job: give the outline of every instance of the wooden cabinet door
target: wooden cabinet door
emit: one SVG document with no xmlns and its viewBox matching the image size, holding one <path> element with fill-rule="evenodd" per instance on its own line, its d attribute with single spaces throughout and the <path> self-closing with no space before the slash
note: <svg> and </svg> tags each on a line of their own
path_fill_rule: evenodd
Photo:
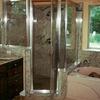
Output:
<svg viewBox="0 0 100 100">
<path fill-rule="evenodd" d="M 0 66 L 0 100 L 7 100 L 7 93 L 6 95 L 7 91 L 7 81 L 5 67 L 4 66 Z"/>
</svg>

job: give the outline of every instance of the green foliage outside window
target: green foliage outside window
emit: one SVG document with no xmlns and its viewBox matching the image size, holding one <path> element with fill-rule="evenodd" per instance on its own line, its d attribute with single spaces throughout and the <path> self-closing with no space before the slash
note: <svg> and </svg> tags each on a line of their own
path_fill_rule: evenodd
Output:
<svg viewBox="0 0 100 100">
<path fill-rule="evenodd" d="M 95 48 L 100 48 L 100 6 L 89 6 L 89 12 L 90 10 L 89 17 L 89 47 L 92 48 L 90 47 Z"/>
</svg>

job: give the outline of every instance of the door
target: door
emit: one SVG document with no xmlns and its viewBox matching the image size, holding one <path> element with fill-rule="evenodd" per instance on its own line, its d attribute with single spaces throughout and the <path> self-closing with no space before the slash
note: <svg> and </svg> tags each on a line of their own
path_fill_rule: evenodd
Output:
<svg viewBox="0 0 100 100">
<path fill-rule="evenodd" d="M 49 3 L 33 2 L 33 14 L 34 18 L 33 31 L 34 36 L 33 43 L 34 47 L 33 48 L 34 52 L 33 53 L 34 62 L 33 69 L 33 88 L 36 90 L 50 90 L 50 86 L 51 72 L 51 68 L 52 64 L 51 57 L 52 56 L 51 51 L 51 3 Z"/>
<path fill-rule="evenodd" d="M 53 0 L 49 2 L 38 2 L 34 1 L 33 4 L 33 15 L 34 19 L 33 30 L 33 88 L 36 90 L 50 90 L 54 92 L 55 92 L 59 91 L 57 89 L 58 80 L 57 82 L 58 76 L 58 70 L 60 69 L 64 69 L 65 67 L 65 55 L 66 47 L 65 38 L 65 34 L 66 30 L 64 29 L 68 26 L 65 25 L 65 19 L 66 1 L 60 1 L 62 0 L 55 1 L 57 0 Z"/>
</svg>

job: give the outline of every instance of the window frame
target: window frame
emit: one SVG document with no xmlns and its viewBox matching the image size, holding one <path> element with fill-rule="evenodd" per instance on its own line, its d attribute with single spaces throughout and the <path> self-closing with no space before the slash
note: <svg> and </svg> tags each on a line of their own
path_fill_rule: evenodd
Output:
<svg viewBox="0 0 100 100">
<path fill-rule="evenodd" d="M 83 7 L 83 24 L 82 37 L 82 50 L 93 51 L 98 51 L 99 50 L 100 52 L 100 49 L 96 48 L 89 48 L 89 42 L 88 44 L 89 34 L 89 6 L 99 6 L 100 4 L 99 0 L 98 2 L 94 2 L 94 1 L 91 2 L 87 1 L 89 2 L 84 2 Z"/>
</svg>

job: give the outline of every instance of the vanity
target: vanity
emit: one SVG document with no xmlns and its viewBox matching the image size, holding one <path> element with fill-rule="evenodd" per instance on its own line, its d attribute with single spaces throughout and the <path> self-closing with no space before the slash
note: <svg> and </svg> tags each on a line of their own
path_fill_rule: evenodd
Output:
<svg viewBox="0 0 100 100">
<path fill-rule="evenodd" d="M 18 95 L 19 95 L 19 94 L 23 89 L 23 58 L 8 59 L 4 58 L 6 59 L 0 59 L 0 100 L 12 100 L 12 98 L 13 98 Z"/>
</svg>

